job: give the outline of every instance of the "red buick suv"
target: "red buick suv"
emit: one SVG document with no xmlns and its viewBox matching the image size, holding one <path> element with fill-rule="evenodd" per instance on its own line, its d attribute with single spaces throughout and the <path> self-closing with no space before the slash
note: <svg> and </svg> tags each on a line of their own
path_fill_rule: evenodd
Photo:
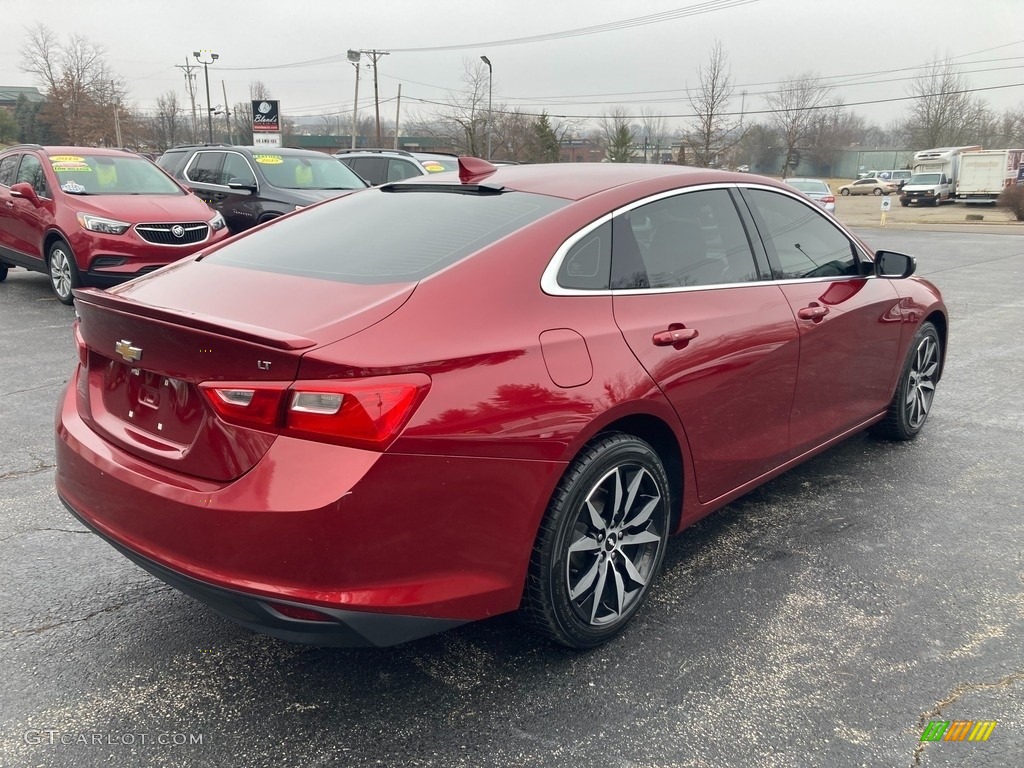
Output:
<svg viewBox="0 0 1024 768">
<path fill-rule="evenodd" d="M 159 268 L 229 236 L 223 217 L 175 182 L 148 159 L 125 150 L 82 147 L 46 147 L 34 144 L 13 146 L 0 153 L 0 282 L 14 265 L 49 274 L 54 292 L 62 303 L 72 304 L 74 289 L 83 286 L 107 287 Z"/>
</svg>

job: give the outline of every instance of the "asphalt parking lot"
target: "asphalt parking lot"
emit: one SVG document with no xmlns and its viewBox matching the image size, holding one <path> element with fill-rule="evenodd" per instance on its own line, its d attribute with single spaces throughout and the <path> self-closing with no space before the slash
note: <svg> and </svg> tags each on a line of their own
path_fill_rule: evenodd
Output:
<svg viewBox="0 0 1024 768">
<path fill-rule="evenodd" d="M 917 254 L 920 272 L 942 287 L 950 309 L 952 333 L 946 372 L 927 426 L 917 442 L 894 445 L 859 435 L 727 507 L 673 540 L 659 584 L 645 609 L 618 640 L 585 655 L 553 647 L 520 630 L 511 617 L 499 617 L 411 644 L 383 650 L 320 649 L 289 645 L 245 631 L 152 578 L 75 523 L 53 491 L 53 410 L 73 362 L 72 311 L 54 301 L 46 277 L 15 270 L 0 290 L 0 766 L 600 766 L 658 768 L 693 766 L 1017 766 L 1024 751 L 1024 540 L 1021 535 L 1024 416 L 1019 383 L 1024 377 L 1024 236 L 1007 233 L 858 230 L 871 245 Z M 921 733 L 931 720 L 997 720 L 988 742 L 920 742 Z"/>
</svg>

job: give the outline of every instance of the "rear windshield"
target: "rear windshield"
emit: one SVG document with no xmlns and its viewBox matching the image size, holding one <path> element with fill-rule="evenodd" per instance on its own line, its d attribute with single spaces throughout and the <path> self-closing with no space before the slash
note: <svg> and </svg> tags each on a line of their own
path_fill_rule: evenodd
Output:
<svg viewBox="0 0 1024 768">
<path fill-rule="evenodd" d="M 426 191 L 389 192 L 376 189 L 339 198 L 283 220 L 228 245 L 210 255 L 205 261 L 257 270 L 356 283 L 416 282 L 567 204 L 563 199 L 517 192 L 494 194 L 460 194 L 443 191 L 444 186 Z"/>
<path fill-rule="evenodd" d="M 791 181 L 786 182 L 800 191 L 806 193 L 811 193 L 828 194 L 829 190 L 826 184 L 822 181 Z"/>
<path fill-rule="evenodd" d="M 453 158 L 438 159 L 434 158 L 425 159 L 421 158 L 420 161 L 426 171 L 431 174 L 454 171 L 458 171 L 458 159 L 453 157 Z"/>
</svg>

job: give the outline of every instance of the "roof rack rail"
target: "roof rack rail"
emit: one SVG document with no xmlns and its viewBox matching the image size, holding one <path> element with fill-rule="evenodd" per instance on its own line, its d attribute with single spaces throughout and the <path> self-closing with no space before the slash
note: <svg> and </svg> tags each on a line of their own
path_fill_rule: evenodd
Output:
<svg viewBox="0 0 1024 768">
<path fill-rule="evenodd" d="M 171 149 L 183 149 L 201 147 L 219 147 L 234 146 L 229 144 L 221 142 L 215 142 L 213 143 L 205 143 L 183 144 L 176 145 Z"/>
<path fill-rule="evenodd" d="M 3 151 L 15 149 L 43 149 L 42 145 L 35 143 L 21 143 L 11 146 L 5 147 Z"/>
<path fill-rule="evenodd" d="M 408 156 L 412 156 L 412 153 L 406 150 L 390 148 L 370 147 L 361 147 L 353 149 L 351 148 L 342 149 L 333 154 L 338 155 L 360 152 L 381 153 L 391 153 Z"/>
</svg>

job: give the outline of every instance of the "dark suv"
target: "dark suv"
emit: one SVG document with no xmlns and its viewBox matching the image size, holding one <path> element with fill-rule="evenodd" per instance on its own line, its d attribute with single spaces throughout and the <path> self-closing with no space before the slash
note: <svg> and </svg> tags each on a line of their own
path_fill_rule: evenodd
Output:
<svg viewBox="0 0 1024 768">
<path fill-rule="evenodd" d="M 192 188 L 198 196 L 223 215 L 231 232 L 236 233 L 308 205 L 368 186 L 359 176 L 332 156 L 311 150 L 220 145 L 180 146 L 169 150 L 158 159 L 157 164 L 176 179 Z"/>
<path fill-rule="evenodd" d="M 334 155 L 342 162 L 374 186 L 424 175 L 458 170 L 458 156 L 453 154 L 410 152 L 396 149 L 367 148 L 343 150 Z"/>
</svg>

